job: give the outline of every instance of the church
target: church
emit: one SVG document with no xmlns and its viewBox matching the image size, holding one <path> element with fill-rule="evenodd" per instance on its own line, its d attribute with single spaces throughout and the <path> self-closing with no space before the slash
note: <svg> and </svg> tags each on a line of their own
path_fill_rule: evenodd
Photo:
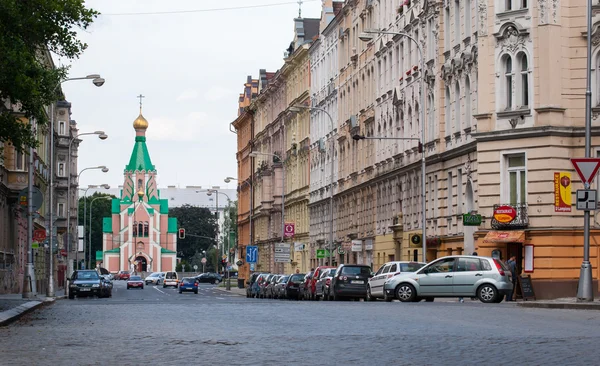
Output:
<svg viewBox="0 0 600 366">
<path fill-rule="evenodd" d="M 124 171 L 124 183 L 119 198 L 112 198 L 112 216 L 103 218 L 103 249 L 101 253 L 97 253 L 97 259 L 103 263 L 99 264 L 112 273 L 122 270 L 131 270 L 142 272 L 174 271 L 176 266 L 177 244 L 177 219 L 168 217 L 169 210 L 168 199 L 161 199 L 157 186 L 157 171 L 151 160 L 146 143 L 146 131 L 148 127 L 148 121 L 142 116 L 142 108 L 140 103 L 140 113 L 133 124 L 135 131 L 135 141 L 130 159 Z"/>
</svg>

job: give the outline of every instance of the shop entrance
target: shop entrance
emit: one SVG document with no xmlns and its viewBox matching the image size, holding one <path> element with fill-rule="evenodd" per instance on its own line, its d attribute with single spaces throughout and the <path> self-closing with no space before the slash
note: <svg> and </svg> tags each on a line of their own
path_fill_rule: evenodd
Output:
<svg viewBox="0 0 600 366">
<path fill-rule="evenodd" d="M 507 255 L 505 261 L 506 261 L 511 257 L 514 255 L 516 258 L 516 264 L 517 270 L 516 268 L 517 275 L 520 275 L 522 271 L 523 255 L 523 244 L 521 243 L 507 243 Z"/>
</svg>

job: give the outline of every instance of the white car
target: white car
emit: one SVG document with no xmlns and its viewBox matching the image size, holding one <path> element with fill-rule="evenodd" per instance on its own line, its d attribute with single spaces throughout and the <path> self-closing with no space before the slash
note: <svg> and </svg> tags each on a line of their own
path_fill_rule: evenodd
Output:
<svg viewBox="0 0 600 366">
<path fill-rule="evenodd" d="M 427 264 L 420 262 L 398 261 L 393 262 L 389 262 L 382 265 L 375 275 L 371 278 L 369 280 L 367 288 L 367 296 L 368 300 L 374 300 L 378 298 L 384 298 L 384 283 L 389 279 L 400 274 L 410 272 L 415 272 Z"/>
<path fill-rule="evenodd" d="M 157 285 L 161 285 L 164 277 L 164 272 L 154 272 L 147 276 L 144 280 L 146 285 L 150 284 Z"/>
</svg>

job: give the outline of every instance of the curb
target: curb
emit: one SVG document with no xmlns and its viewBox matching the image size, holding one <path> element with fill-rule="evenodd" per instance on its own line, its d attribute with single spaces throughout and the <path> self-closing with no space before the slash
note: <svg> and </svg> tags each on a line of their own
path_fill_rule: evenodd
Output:
<svg viewBox="0 0 600 366">
<path fill-rule="evenodd" d="M 219 290 L 226 293 L 231 294 L 238 296 L 245 296 L 245 294 L 240 294 L 236 292 L 232 291 L 229 291 L 224 288 L 216 288 Z"/>
<path fill-rule="evenodd" d="M 584 310 L 600 310 L 600 304 L 571 303 L 519 303 L 518 306 L 528 308 L 532 308 L 555 309 L 563 309 Z"/>
<path fill-rule="evenodd" d="M 17 320 L 26 314 L 41 307 L 48 302 L 53 302 L 53 300 L 46 301 L 30 301 L 12 309 L 0 313 L 0 327 L 6 326 Z"/>
</svg>

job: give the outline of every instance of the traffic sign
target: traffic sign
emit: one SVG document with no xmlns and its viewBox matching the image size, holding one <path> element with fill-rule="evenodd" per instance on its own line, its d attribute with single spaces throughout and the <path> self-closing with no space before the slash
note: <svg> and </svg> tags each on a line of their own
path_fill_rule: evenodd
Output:
<svg viewBox="0 0 600 366">
<path fill-rule="evenodd" d="M 591 184 L 600 167 L 600 158 L 572 158 L 571 161 L 575 169 L 580 177 L 586 188 Z"/>
<path fill-rule="evenodd" d="M 202 264 L 204 264 L 208 261 L 207 260 L 206 258 L 202 258 L 201 261 Z"/>
<path fill-rule="evenodd" d="M 40 242 L 45 240 L 46 238 L 46 230 L 44 229 L 35 229 L 33 233 L 33 240 L 36 241 Z"/>
<path fill-rule="evenodd" d="M 597 209 L 597 190 L 576 190 L 576 207 L 578 210 L 591 211 Z"/>
<path fill-rule="evenodd" d="M 285 223 L 284 228 L 284 236 L 287 238 L 293 237 L 295 233 L 295 224 L 293 223 Z"/>
<path fill-rule="evenodd" d="M 42 205 L 44 201 L 44 196 L 40 189 L 36 187 L 33 187 L 32 194 L 32 211 L 37 211 Z M 28 187 L 19 192 L 19 204 L 25 209 L 27 209 L 28 203 L 27 201 L 28 197 Z"/>
<path fill-rule="evenodd" d="M 258 254 L 258 247 L 256 246 L 247 246 L 246 249 L 246 262 L 249 263 L 255 263 L 257 262 Z"/>
<path fill-rule="evenodd" d="M 196 270 L 198 269 L 198 265 L 194 265 L 193 267 L 195 271 Z"/>
</svg>

